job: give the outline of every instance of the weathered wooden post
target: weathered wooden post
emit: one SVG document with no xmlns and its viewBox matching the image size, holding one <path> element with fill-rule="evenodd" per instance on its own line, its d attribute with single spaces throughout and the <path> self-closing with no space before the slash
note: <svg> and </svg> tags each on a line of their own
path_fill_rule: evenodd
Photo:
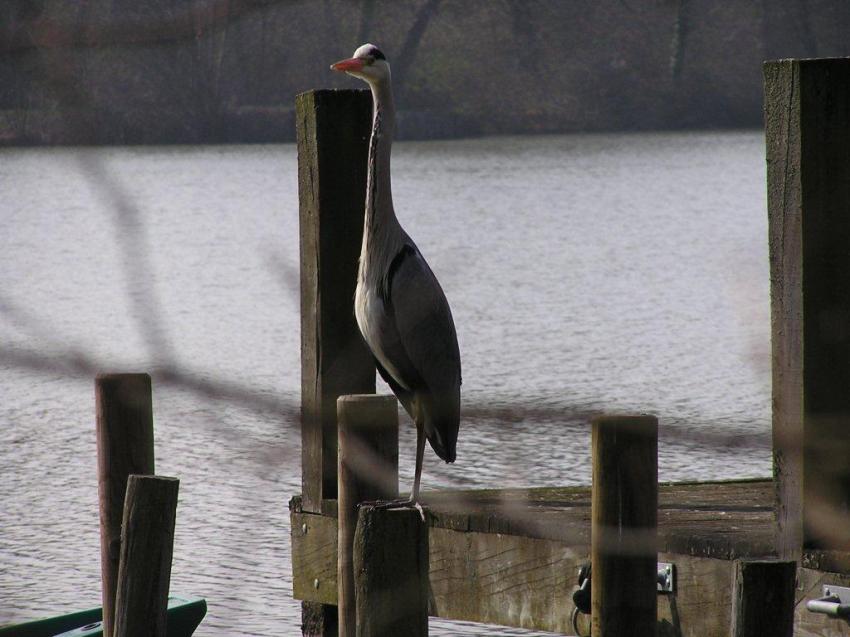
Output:
<svg viewBox="0 0 850 637">
<path fill-rule="evenodd" d="M 657 464 L 657 418 L 647 415 L 631 416 L 604 416 L 596 418 L 592 424 L 592 503 L 591 554 L 592 570 L 591 587 L 592 637 L 650 637 L 656 634 L 657 610 L 657 519 L 658 497 Z"/>
<path fill-rule="evenodd" d="M 357 506 L 362 502 L 396 498 L 398 494 L 398 417 L 397 402 L 395 396 L 349 395 L 338 398 L 338 558 L 337 562 L 339 630 L 340 637 L 354 637 L 357 633 L 354 574 L 352 551 L 358 516 Z"/>
<path fill-rule="evenodd" d="M 132 474 L 154 474 L 154 454 L 151 380 L 148 374 L 101 374 L 95 381 L 101 552 L 102 592 L 104 637 L 112 637 L 121 540 L 121 528 L 128 477 Z"/>
<path fill-rule="evenodd" d="M 794 620 L 796 577 L 796 561 L 763 560 L 736 560 L 732 593 L 732 637 L 760 637 L 766 635 L 773 637 L 792 637 Z"/>
<path fill-rule="evenodd" d="M 850 59 L 776 60 L 764 65 L 772 327 L 774 473 L 777 487 L 778 551 L 782 559 L 799 560 L 804 549 L 850 550 L 850 329 L 850 152 Z"/>
<path fill-rule="evenodd" d="M 119 572 L 118 576 L 114 630 L 115 637 L 166 637 L 166 624 L 179 480 L 168 477 L 132 475 L 128 480 L 124 511 Z"/>
<path fill-rule="evenodd" d="M 366 90 L 320 90 L 300 94 L 296 100 L 300 225 L 302 412 L 302 502 L 304 511 L 320 513 L 322 500 L 337 497 L 337 447 L 336 400 L 340 395 L 375 393 L 375 373 L 373 360 L 360 335 L 354 317 L 353 302 L 365 207 L 367 158 L 371 119 L 371 97 Z M 302 605 L 304 635 L 337 635 L 336 607 L 306 603 Z"/>
<path fill-rule="evenodd" d="M 367 506 L 360 508 L 354 542 L 354 566 L 356 598 L 357 637 L 391 637 L 401 635 L 408 637 L 428 637 L 429 545 L 428 524 L 422 518 L 418 510 L 411 508 L 385 510 Z"/>
</svg>

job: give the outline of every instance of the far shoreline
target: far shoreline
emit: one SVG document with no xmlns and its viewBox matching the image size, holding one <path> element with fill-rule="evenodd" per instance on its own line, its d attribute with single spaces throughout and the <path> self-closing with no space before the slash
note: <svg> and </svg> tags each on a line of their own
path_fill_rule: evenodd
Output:
<svg viewBox="0 0 850 637">
<path fill-rule="evenodd" d="M 59 113 L 0 111 L 0 148 L 61 147 L 221 145 L 296 143 L 294 110 L 290 108 L 263 108 L 223 114 L 215 126 L 197 126 L 191 117 L 184 118 L 185 126 L 170 125 L 157 128 L 134 125 L 132 117 L 116 115 L 114 119 L 126 120 L 124 126 L 115 122 L 98 126 L 93 123 L 94 115 L 77 111 Z M 455 112 L 407 110 L 399 113 L 396 137 L 397 141 L 442 141 L 514 136 L 535 136 L 581 134 L 620 134 L 639 133 L 735 131 L 762 130 L 761 122 L 703 122 L 696 124 L 673 122 L 668 126 L 642 126 L 595 123 L 591 125 L 521 117 L 505 122 L 486 120 Z M 162 121 L 173 122 L 174 118 L 165 116 Z"/>
</svg>

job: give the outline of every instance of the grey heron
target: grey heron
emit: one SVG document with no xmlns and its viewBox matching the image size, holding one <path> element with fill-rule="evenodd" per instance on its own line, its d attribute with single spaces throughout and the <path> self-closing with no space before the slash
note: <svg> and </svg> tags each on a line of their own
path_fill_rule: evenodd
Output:
<svg viewBox="0 0 850 637">
<path fill-rule="evenodd" d="M 416 244 L 400 225 L 394 210 L 391 188 L 390 161 L 395 124 L 395 110 L 392 91 L 390 67 L 383 53 L 371 43 L 358 47 L 352 57 L 333 64 L 331 68 L 368 82 L 373 98 L 373 120 L 368 156 L 367 186 L 364 225 L 355 298 L 355 313 L 359 328 L 374 357 L 377 369 L 415 423 L 417 434 L 415 476 L 408 503 L 418 504 L 424 450 L 426 438 L 437 455 L 448 463 L 455 462 L 460 413 L 461 364 L 456 332 L 450 308 L 442 288 Z"/>
</svg>

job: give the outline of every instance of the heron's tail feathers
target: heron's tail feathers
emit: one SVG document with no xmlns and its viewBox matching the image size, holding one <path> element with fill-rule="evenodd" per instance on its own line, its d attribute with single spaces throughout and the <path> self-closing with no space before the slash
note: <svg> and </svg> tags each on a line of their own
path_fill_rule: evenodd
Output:
<svg viewBox="0 0 850 637">
<path fill-rule="evenodd" d="M 456 445 L 458 437 L 460 414 L 460 407 L 459 392 L 452 392 L 452 395 L 430 396 L 425 400 L 423 417 L 425 434 L 432 448 L 441 459 L 448 463 L 453 463 L 456 458 Z"/>
<path fill-rule="evenodd" d="M 427 436 L 430 445 L 438 456 L 447 463 L 453 463 L 456 458 L 456 441 L 454 440 L 449 444 L 435 436 Z"/>
</svg>

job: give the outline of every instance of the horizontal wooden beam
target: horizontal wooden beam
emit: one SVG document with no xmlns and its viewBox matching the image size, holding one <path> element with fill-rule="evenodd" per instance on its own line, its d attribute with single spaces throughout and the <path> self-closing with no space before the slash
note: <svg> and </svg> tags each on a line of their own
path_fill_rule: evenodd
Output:
<svg viewBox="0 0 850 637">
<path fill-rule="evenodd" d="M 659 551 L 703 557 L 730 559 L 772 555 L 774 535 L 773 484 L 768 479 L 698 483 L 669 483 L 659 485 Z M 509 534 L 556 541 L 577 547 L 590 546 L 590 487 L 581 487 L 424 492 L 421 497 L 430 510 L 432 528 Z M 337 508 L 335 500 L 323 500 L 320 513 L 335 516 Z M 294 497 L 290 505 L 292 510 L 302 511 L 300 497 Z"/>
<path fill-rule="evenodd" d="M 556 541 L 480 531 L 466 532 L 431 526 L 430 535 L 430 581 L 434 599 L 433 615 L 448 619 L 472 621 L 572 634 L 569 616 L 572 610 L 571 596 L 576 584 L 578 568 L 589 561 L 589 547 L 570 547 Z M 698 557 L 663 551 L 657 559 L 676 564 L 676 595 L 660 595 L 658 599 L 658 634 L 686 637 L 728 637 L 731 631 L 731 611 L 735 564 L 733 560 Z M 293 511 L 292 516 L 293 593 L 296 599 L 336 605 L 336 521 L 334 517 Z M 795 615 L 795 636 L 850 635 L 850 626 L 805 610 L 805 602 L 820 596 L 823 583 L 850 586 L 850 574 L 844 575 L 802 567 L 798 572 Z"/>
<path fill-rule="evenodd" d="M 581 548 L 570 547 L 556 541 L 495 533 L 458 531 L 432 527 L 430 531 L 430 580 L 433 597 L 432 614 L 443 618 L 487 623 L 572 634 L 570 615 L 573 607 L 571 598 L 577 579 L 578 568 L 589 561 L 589 545 Z M 662 552 L 658 560 L 675 562 L 677 569 L 677 597 L 661 596 L 658 605 L 659 630 L 680 626 L 680 637 L 728 637 L 730 629 L 731 587 L 734 563 L 728 560 L 702 558 Z M 336 551 L 337 533 L 336 518 L 295 511 L 292 515 L 293 595 L 297 599 L 328 604 L 336 604 Z"/>
</svg>

